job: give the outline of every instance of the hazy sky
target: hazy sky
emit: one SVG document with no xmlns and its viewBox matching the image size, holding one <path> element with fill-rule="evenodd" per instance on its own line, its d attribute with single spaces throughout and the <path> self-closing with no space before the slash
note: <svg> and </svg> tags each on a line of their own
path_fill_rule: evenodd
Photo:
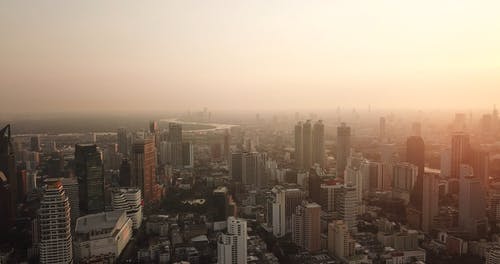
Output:
<svg viewBox="0 0 500 264">
<path fill-rule="evenodd" d="M 0 112 L 111 110 L 195 110 L 206 106 L 213 109 L 271 109 L 334 108 L 338 106 L 407 107 L 421 108 L 430 107 L 489 107 L 500 102 L 500 1 L 423 0 L 417 1 L 395 0 L 386 1 L 372 0 L 287 1 L 255 0 L 242 1 L 190 0 L 168 1 L 0 1 Z"/>
</svg>

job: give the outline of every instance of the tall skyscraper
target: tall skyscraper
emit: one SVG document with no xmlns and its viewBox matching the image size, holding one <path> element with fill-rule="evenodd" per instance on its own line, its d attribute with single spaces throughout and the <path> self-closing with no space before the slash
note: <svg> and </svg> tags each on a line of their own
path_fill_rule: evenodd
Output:
<svg viewBox="0 0 500 264">
<path fill-rule="evenodd" d="M 252 185 L 256 185 L 258 182 L 258 178 L 260 175 L 259 160 L 258 162 L 259 156 L 260 155 L 256 152 L 245 152 L 244 154 L 243 152 L 242 169 L 242 183 L 245 184 Z"/>
<path fill-rule="evenodd" d="M 227 222 L 227 232 L 219 236 L 217 240 L 217 264 L 247 264 L 247 222 L 242 219 L 238 219 L 234 217 L 228 217 Z"/>
<path fill-rule="evenodd" d="M 313 136 L 312 125 L 311 120 L 307 120 L 303 125 L 302 130 L 302 144 L 303 152 L 302 156 L 303 164 L 303 169 L 309 169 L 313 164 Z"/>
<path fill-rule="evenodd" d="M 321 168 L 324 168 L 325 162 L 325 156 L 324 135 L 324 125 L 322 121 L 323 120 L 319 120 L 314 124 L 313 129 L 313 163 L 315 163 L 319 164 Z"/>
<path fill-rule="evenodd" d="M 122 153 L 124 156 L 128 156 L 129 154 L 129 146 L 128 141 L 127 130 L 124 128 L 119 128 L 117 132 L 117 138 L 118 148 L 118 152 Z"/>
<path fill-rule="evenodd" d="M 232 180 L 238 182 L 242 182 L 242 177 L 243 163 L 242 165 L 243 159 L 243 153 L 241 152 L 235 152 L 231 154 L 230 171 Z"/>
<path fill-rule="evenodd" d="M 40 205 L 38 220 L 40 224 L 40 263 L 73 263 L 71 227 L 70 208 L 68 200 L 60 180 L 56 179 L 47 179 L 46 181 Z"/>
<path fill-rule="evenodd" d="M 321 201 L 320 186 L 321 188 L 321 179 L 319 175 L 317 173 L 315 169 L 310 169 L 309 173 L 308 186 L 308 194 L 310 198 L 313 202 L 320 203 Z"/>
<path fill-rule="evenodd" d="M 489 152 L 485 150 L 478 148 L 472 148 L 470 152 L 470 164 L 472 167 L 474 172 L 474 176 L 480 179 L 481 182 L 486 191 L 489 189 L 489 179 L 490 173 L 489 175 L 490 159 Z"/>
<path fill-rule="evenodd" d="M 193 168 L 194 166 L 194 155 L 193 144 L 190 142 L 183 142 L 182 145 L 182 161 L 183 167 L 188 168 Z"/>
<path fill-rule="evenodd" d="M 140 140 L 134 143 L 132 150 L 132 163 L 131 186 L 136 187 L 140 189 L 144 198 L 144 202 L 147 204 L 157 201 L 158 196 L 156 172 L 156 152 L 153 140 L 151 139 L 143 139 L 145 140 Z"/>
<path fill-rule="evenodd" d="M 274 236 L 278 237 L 282 237 L 288 233 L 292 232 L 293 228 L 292 224 L 292 216 L 295 211 L 296 207 L 301 204 L 305 196 L 304 192 L 302 190 L 294 188 L 285 188 L 279 185 L 274 187 L 271 191 L 273 196 L 271 202 L 271 222 Z"/>
<path fill-rule="evenodd" d="M 462 133 L 456 133 L 452 135 L 451 146 L 451 168 L 450 177 L 458 179 L 460 174 L 460 164 L 467 163 L 468 159 L 467 154 L 469 153 L 470 149 L 469 135 Z"/>
<path fill-rule="evenodd" d="M 404 200 L 407 204 L 410 200 L 410 195 L 414 189 L 417 181 L 418 173 L 418 167 L 412 164 L 405 162 L 398 162 L 393 167 L 393 180 L 392 187 L 393 197 L 399 198 Z M 420 204 L 421 207 L 421 201 Z"/>
<path fill-rule="evenodd" d="M 379 122 L 379 139 L 382 143 L 386 138 L 386 118 L 384 117 L 380 117 Z"/>
<path fill-rule="evenodd" d="M 320 188 L 320 192 L 321 202 L 319 203 L 321 206 L 323 211 L 327 213 L 333 213 L 336 211 L 335 204 L 335 193 L 339 191 L 343 186 L 343 185 L 337 182 L 329 184 L 322 184 Z"/>
<path fill-rule="evenodd" d="M 128 159 L 126 158 L 121 160 L 123 161 L 122 162 L 120 166 L 119 179 L 119 185 L 122 187 L 127 187 L 131 186 L 131 166 Z"/>
<path fill-rule="evenodd" d="M 303 155 L 302 126 L 302 122 L 298 122 L 295 126 L 294 134 L 295 136 L 295 158 L 296 168 L 298 169 L 302 169 L 303 167 Z"/>
<path fill-rule="evenodd" d="M 485 235 L 487 230 L 486 209 L 485 192 L 480 180 L 476 177 L 474 177 L 472 167 L 462 164 L 460 167 L 459 194 L 459 226 L 473 235 Z"/>
<path fill-rule="evenodd" d="M 412 206 L 418 210 L 422 210 L 422 198 L 423 178 L 425 167 L 425 146 L 424 142 L 422 138 L 418 136 L 412 136 L 407 139 L 406 146 L 406 159 L 408 163 L 415 165 L 418 169 L 418 173 L 416 181 L 413 189 L 410 196 L 410 206 Z"/>
<path fill-rule="evenodd" d="M 350 155 L 351 149 L 351 128 L 344 123 L 342 123 L 337 129 L 336 155 L 337 163 L 336 167 L 337 177 L 343 177 L 345 169 L 347 165 L 347 159 Z"/>
<path fill-rule="evenodd" d="M 230 131 L 226 129 L 223 138 L 223 150 L 224 160 L 229 162 L 230 158 L 231 148 L 230 150 L 231 142 L 231 138 Z"/>
<path fill-rule="evenodd" d="M 0 185 L 1 183 L 0 190 L 2 199 L 0 201 L 0 230 L 2 234 L 6 234 L 6 231 L 10 229 L 15 219 L 15 213 L 17 197 L 17 183 L 15 167 L 15 159 L 14 150 L 11 139 L 11 135 L 10 124 L 1 129 L 0 132 Z"/>
<path fill-rule="evenodd" d="M 173 142 L 182 142 L 182 125 L 178 123 L 169 123 L 168 138 L 168 140 L 166 141 Z"/>
<path fill-rule="evenodd" d="M 358 205 L 357 195 L 356 188 L 351 186 L 344 186 L 334 193 L 335 197 L 334 196 L 335 206 L 335 210 L 338 214 L 339 218 L 345 222 L 348 226 L 350 230 L 356 228 L 356 218 L 358 211 L 357 205 Z"/>
<path fill-rule="evenodd" d="M 96 213 L 104 211 L 104 195 L 104 181 L 103 166 L 101 158 L 101 154 L 97 149 L 96 144 L 77 144 L 75 147 L 75 171 L 78 181 L 80 200 L 80 211 L 85 214 Z"/>
<path fill-rule="evenodd" d="M 421 225 L 422 230 L 426 232 L 430 232 L 432 228 L 432 224 L 435 216 L 437 216 L 439 212 L 439 208 L 438 204 L 439 200 L 439 173 L 431 171 L 429 172 L 425 172 L 423 176 L 422 201 L 422 218 Z"/>
<path fill-rule="evenodd" d="M 311 252 L 318 252 L 321 248 L 320 238 L 321 230 L 321 221 L 320 223 L 321 206 L 316 203 L 312 203 L 304 201 L 298 206 L 297 206 L 292 218 L 293 223 L 293 227 L 292 238 L 295 244 Z"/>
<path fill-rule="evenodd" d="M 73 224 L 80 215 L 80 211 L 79 190 L 78 182 L 76 178 L 61 178 L 60 180 L 64 190 L 70 206 L 70 213 L 71 221 Z"/>
</svg>

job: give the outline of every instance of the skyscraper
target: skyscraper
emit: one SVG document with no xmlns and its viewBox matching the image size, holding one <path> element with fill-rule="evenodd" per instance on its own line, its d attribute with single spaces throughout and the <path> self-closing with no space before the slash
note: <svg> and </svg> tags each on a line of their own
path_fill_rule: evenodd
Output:
<svg viewBox="0 0 500 264">
<path fill-rule="evenodd" d="M 242 169 L 242 183 L 245 184 L 252 185 L 256 185 L 258 182 L 258 178 L 260 174 L 259 163 L 258 158 L 259 160 L 259 154 L 256 152 L 245 152 L 244 154 L 243 152 Z"/>
<path fill-rule="evenodd" d="M 432 228 L 432 224 L 435 216 L 437 216 L 439 212 L 439 208 L 438 204 L 439 200 L 439 173 L 437 172 L 430 171 L 424 173 L 423 177 L 422 200 L 422 218 L 421 225 L 422 230 L 426 232 L 430 232 Z"/>
<path fill-rule="evenodd" d="M 459 191 L 459 226 L 473 235 L 485 234 L 487 229 L 486 212 L 485 192 L 480 180 L 476 177 L 474 177 L 472 168 L 468 165 L 461 165 L 460 168 Z"/>
<path fill-rule="evenodd" d="M 486 191 L 489 189 L 489 178 L 490 174 L 489 173 L 490 159 L 489 152 L 485 150 L 478 148 L 472 148 L 470 152 L 470 164 L 472 167 L 474 172 L 474 176 L 480 179 L 481 182 Z"/>
<path fill-rule="evenodd" d="M 308 187 L 308 191 L 309 197 L 313 202 L 320 203 L 321 201 L 320 186 L 321 188 L 321 179 L 319 175 L 317 174 L 316 170 L 311 168 L 309 172 Z"/>
<path fill-rule="evenodd" d="M 302 130 L 302 146 L 303 152 L 302 157 L 303 165 L 303 169 L 308 169 L 312 166 L 313 162 L 313 136 L 312 125 L 311 120 L 307 120 L 303 125 Z"/>
<path fill-rule="evenodd" d="M 128 156 L 129 154 L 128 138 L 127 134 L 127 130 L 124 128 L 119 128 L 117 132 L 117 138 L 118 148 L 118 152 L 122 153 L 124 156 Z"/>
<path fill-rule="evenodd" d="M 78 181 L 80 200 L 80 211 L 85 214 L 96 213 L 104 211 L 104 181 L 103 166 L 100 153 L 95 144 L 77 144 L 75 147 L 75 171 Z"/>
<path fill-rule="evenodd" d="M 337 163 L 336 167 L 337 177 L 343 177 L 345 169 L 347 165 L 347 159 L 350 155 L 351 147 L 351 128 L 344 123 L 341 124 L 337 129 L 336 155 Z"/>
<path fill-rule="evenodd" d="M 120 166 L 119 179 L 119 185 L 122 187 L 127 187 L 131 186 L 131 166 L 128 159 L 127 158 L 123 158 Z"/>
<path fill-rule="evenodd" d="M 295 212 L 292 217 L 293 227 L 292 238 L 295 244 L 311 252 L 318 252 L 321 248 L 320 239 L 321 227 L 320 218 L 321 210 L 321 206 L 316 203 L 312 203 L 305 201 L 296 207 Z"/>
<path fill-rule="evenodd" d="M 40 143 L 40 139 L 39 135 L 35 135 L 30 138 L 30 149 L 31 151 L 40 152 L 41 150 Z"/>
<path fill-rule="evenodd" d="M 292 216 L 297 206 L 300 205 L 305 196 L 304 192 L 302 190 L 294 188 L 285 188 L 279 185 L 274 187 L 271 191 L 273 196 L 271 201 L 272 219 L 271 224 L 272 222 L 273 234 L 277 237 L 281 237 L 288 233 L 292 232 L 293 228 L 292 224 Z"/>
<path fill-rule="evenodd" d="M 131 186 L 136 187 L 140 189 L 144 198 L 144 202 L 148 204 L 157 200 L 158 196 L 157 190 L 156 167 L 156 152 L 153 140 L 151 139 L 143 139 L 145 140 L 140 140 L 134 143 L 132 150 L 132 163 L 131 167 L 132 171 L 131 178 Z"/>
<path fill-rule="evenodd" d="M 232 180 L 238 182 L 242 182 L 242 175 L 243 163 L 242 165 L 243 159 L 243 153 L 241 152 L 235 152 L 231 154 L 230 171 Z"/>
<path fill-rule="evenodd" d="M 73 263 L 71 227 L 70 226 L 71 219 L 70 216 L 70 206 L 62 184 L 59 179 L 47 179 L 40 205 L 39 213 L 40 233 L 40 263 Z"/>
<path fill-rule="evenodd" d="M 243 264 L 247 263 L 247 222 L 242 219 L 238 219 L 234 217 L 227 217 L 227 232 L 219 236 L 217 240 L 217 264 Z"/>
<path fill-rule="evenodd" d="M 385 117 L 380 117 L 379 122 L 379 139 L 382 143 L 386 138 L 386 121 Z"/>
<path fill-rule="evenodd" d="M 194 164 L 194 157 L 193 144 L 190 142 L 183 142 L 182 145 L 182 161 L 183 167 L 188 168 L 193 168 Z"/>
<path fill-rule="evenodd" d="M 231 138 L 230 131 L 226 129 L 223 138 L 223 158 L 224 160 L 229 162 L 230 158 L 231 149 L 230 148 L 231 142 Z"/>
<path fill-rule="evenodd" d="M 468 159 L 467 154 L 469 153 L 470 147 L 469 139 L 469 135 L 462 133 L 456 133 L 452 135 L 451 148 L 451 168 L 450 177 L 458 180 L 460 175 L 460 167 L 462 163 L 467 163 Z M 454 181 L 449 188 L 451 193 L 458 193 L 458 181 Z"/>
<path fill-rule="evenodd" d="M 78 184 L 77 179 L 73 178 L 61 178 L 60 180 L 64 190 L 70 206 L 70 213 L 71 221 L 73 224 L 80 215 L 79 187 Z"/>
<path fill-rule="evenodd" d="M 14 151 L 11 139 L 11 135 L 10 124 L 1 129 L 0 132 L 0 185 L 1 183 L 0 190 L 2 199 L 0 201 L 0 208 L 1 212 L 0 217 L 0 230 L 4 235 L 10 228 L 14 222 L 17 197 L 17 182 L 15 168 L 15 158 Z"/>
<path fill-rule="evenodd" d="M 298 169 L 302 169 L 303 167 L 303 150 L 302 131 L 302 124 L 303 123 L 299 122 L 295 125 L 294 136 L 295 134 L 295 158 L 296 168 Z"/>
<path fill-rule="evenodd" d="M 412 206 L 418 210 L 422 210 L 422 194 L 423 178 L 425 167 L 425 146 L 424 142 L 422 138 L 418 136 L 412 136 L 407 139 L 406 146 L 406 159 L 408 163 L 415 165 L 418 169 L 418 173 L 416 181 L 410 196 L 410 206 Z"/>
<path fill-rule="evenodd" d="M 314 124 L 313 129 L 313 144 L 312 148 L 313 152 L 313 163 L 315 163 L 319 164 L 321 168 L 324 168 L 325 158 L 324 136 L 324 125 L 322 121 L 323 120 L 319 120 Z"/>
<path fill-rule="evenodd" d="M 355 246 L 355 242 L 350 235 L 348 226 L 344 221 L 340 220 L 336 220 L 328 224 L 328 255 L 343 259 L 354 255 Z"/>
<path fill-rule="evenodd" d="M 334 193 L 335 197 L 334 196 L 335 206 L 335 210 L 338 214 L 339 218 L 345 222 L 348 226 L 350 230 L 356 228 L 356 218 L 358 210 L 357 206 L 358 204 L 356 188 L 351 186 L 344 186 Z"/>
<path fill-rule="evenodd" d="M 178 123 L 169 123 L 168 138 L 168 140 L 166 141 L 173 142 L 182 142 L 182 125 Z"/>
</svg>

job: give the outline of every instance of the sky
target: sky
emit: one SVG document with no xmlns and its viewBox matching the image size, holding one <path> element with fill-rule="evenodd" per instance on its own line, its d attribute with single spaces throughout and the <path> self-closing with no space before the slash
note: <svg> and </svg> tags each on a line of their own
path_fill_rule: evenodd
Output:
<svg viewBox="0 0 500 264">
<path fill-rule="evenodd" d="M 335 109 L 339 107 L 408 108 L 491 108 L 493 104 L 500 104 L 500 1 L 454 0 L 423 0 L 417 1 L 381 0 L 277 1 L 273 0 L 231 1 L 210 0 L 148 1 L 6 1 L 0 1 L 0 112 L 40 112 L 172 110 L 192 110 L 206 108 L 219 110 L 270 109 Z"/>
</svg>

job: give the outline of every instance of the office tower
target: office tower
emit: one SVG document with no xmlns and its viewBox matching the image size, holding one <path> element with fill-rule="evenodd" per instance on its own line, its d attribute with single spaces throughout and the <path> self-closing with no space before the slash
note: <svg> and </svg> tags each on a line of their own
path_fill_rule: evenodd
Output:
<svg viewBox="0 0 500 264">
<path fill-rule="evenodd" d="M 6 198 L 1 200 L 0 201 L 0 207 L 3 213 L 0 216 L 0 232 L 1 230 L 3 235 L 12 225 L 14 223 L 17 197 L 17 183 L 15 167 L 15 156 L 11 138 L 10 124 L 1 129 L 0 132 L 0 176 L 2 179 L 2 198 Z"/>
<path fill-rule="evenodd" d="M 412 136 L 407 139 L 406 146 L 406 161 L 411 164 L 415 165 L 418 169 L 418 173 L 415 184 L 410 196 L 410 202 L 413 207 L 418 210 L 422 210 L 422 194 L 423 178 L 425 167 L 425 146 L 424 142 L 422 138 L 418 136 Z"/>
<path fill-rule="evenodd" d="M 382 143 L 386 138 L 386 118 L 384 117 L 380 117 L 379 122 L 379 139 Z"/>
<path fill-rule="evenodd" d="M 485 192 L 480 180 L 473 175 L 472 166 L 462 164 L 460 167 L 459 194 L 459 226 L 468 232 L 473 235 L 481 235 L 486 233 L 487 226 L 486 215 L 486 211 Z"/>
<path fill-rule="evenodd" d="M 39 135 L 35 135 L 37 136 L 32 136 L 30 139 L 30 149 L 31 151 L 40 152 L 41 150 L 40 143 L 40 139 Z"/>
<path fill-rule="evenodd" d="M 422 201 L 422 219 L 421 224 L 423 232 L 430 232 L 432 228 L 432 224 L 435 216 L 437 216 L 439 212 L 439 208 L 438 204 L 439 200 L 439 173 L 430 171 L 431 172 L 425 172 L 423 176 Z"/>
<path fill-rule="evenodd" d="M 95 213 L 104 211 L 104 181 L 103 166 L 100 153 L 95 144 L 77 144 L 75 147 L 75 174 L 78 180 L 80 200 L 80 207 L 81 213 L 86 214 Z"/>
<path fill-rule="evenodd" d="M 117 138 L 118 148 L 118 152 L 122 153 L 124 156 L 128 156 L 129 154 L 129 146 L 128 141 L 127 130 L 124 128 L 119 128 L 117 132 Z"/>
<path fill-rule="evenodd" d="M 467 163 L 468 159 L 467 154 L 469 153 L 470 147 L 469 139 L 469 135 L 462 133 L 456 133 L 452 135 L 451 148 L 451 166 L 450 177 L 452 178 L 459 179 L 460 171 L 460 167 L 462 163 Z M 458 193 L 458 188 L 457 184 L 453 184 L 449 188 L 451 193 Z"/>
<path fill-rule="evenodd" d="M 168 140 L 166 141 L 173 142 L 182 142 L 182 125 L 177 123 L 169 123 L 168 138 Z"/>
<path fill-rule="evenodd" d="M 127 187 L 131 186 L 131 166 L 128 159 L 127 158 L 123 158 L 120 166 L 119 173 L 119 185 L 122 187 Z"/>
<path fill-rule="evenodd" d="M 271 212 L 269 212 L 270 217 L 270 224 L 272 224 L 273 230 L 273 234 L 277 237 L 281 237 L 288 233 L 292 232 L 292 216 L 294 212 L 296 207 L 300 204 L 305 197 L 305 194 L 302 190 L 294 188 L 286 188 L 282 186 L 278 185 L 271 190 L 272 194 L 270 208 Z"/>
<path fill-rule="evenodd" d="M 393 182 L 392 187 L 393 197 L 403 199 L 407 204 L 410 200 L 410 193 L 416 188 L 416 184 L 418 175 L 418 167 L 412 164 L 404 162 L 399 162 L 401 163 L 396 163 L 393 167 Z M 421 201 L 420 204 L 421 207 Z"/>
<path fill-rule="evenodd" d="M 317 173 L 316 170 L 311 168 L 309 173 L 308 184 L 308 195 L 311 199 L 314 202 L 319 203 L 321 202 L 320 191 L 321 181 L 322 181 L 320 177 Z"/>
<path fill-rule="evenodd" d="M 243 264 L 247 263 L 247 222 L 242 219 L 238 219 L 234 217 L 228 217 L 227 222 L 227 232 L 219 236 L 217 240 L 217 264 Z"/>
<path fill-rule="evenodd" d="M 351 186 L 344 186 L 334 193 L 335 210 L 338 214 L 340 219 L 344 221 L 348 226 L 350 230 L 355 228 L 357 223 L 356 222 L 356 218 L 358 210 L 357 206 L 358 204 L 357 197 L 356 188 Z"/>
<path fill-rule="evenodd" d="M 230 150 L 231 141 L 231 137 L 229 129 L 225 130 L 223 138 L 223 150 L 224 160 L 229 162 L 230 158 L 231 148 Z"/>
<path fill-rule="evenodd" d="M 213 198 L 216 209 L 214 220 L 218 222 L 227 220 L 228 214 L 228 191 L 227 187 L 223 186 L 219 187 L 213 191 Z"/>
<path fill-rule="evenodd" d="M 194 157 L 193 144 L 190 142 L 183 142 L 182 145 L 182 164 L 184 168 L 193 168 L 194 166 Z"/>
<path fill-rule="evenodd" d="M 257 152 L 251 152 L 249 153 L 245 152 L 244 154 L 243 152 L 242 163 L 242 182 L 243 184 L 252 185 L 256 185 L 257 183 L 257 178 L 259 177 L 258 154 Z"/>
<path fill-rule="evenodd" d="M 172 142 L 166 141 L 168 142 L 161 142 L 160 145 L 160 163 L 163 164 L 169 164 L 176 168 L 183 168 L 183 143 L 181 142 Z"/>
<path fill-rule="evenodd" d="M 324 125 L 322 121 L 323 120 L 319 120 L 314 124 L 313 129 L 313 144 L 312 148 L 313 152 L 313 164 L 315 163 L 319 164 L 321 168 L 325 168 L 325 156 L 324 135 Z"/>
<path fill-rule="evenodd" d="M 302 169 L 303 167 L 303 140 L 302 142 L 303 137 L 302 122 L 298 122 L 295 126 L 295 131 L 294 129 L 295 135 L 295 158 L 296 168 L 298 169 Z"/>
<path fill-rule="evenodd" d="M 230 171 L 232 180 L 238 182 L 242 182 L 242 177 L 243 163 L 242 165 L 243 159 L 243 153 L 241 152 L 236 152 L 231 154 Z"/>
<path fill-rule="evenodd" d="M 363 176 L 362 177 L 365 181 L 363 185 L 371 192 L 378 190 L 381 190 L 383 185 L 383 167 L 381 163 L 367 160 L 364 160 L 360 165 L 360 171 Z"/>
<path fill-rule="evenodd" d="M 57 178 L 64 177 L 64 168 L 65 162 L 63 152 L 59 151 L 51 153 L 50 157 L 47 163 L 48 175 L 49 177 L 53 178 Z"/>
<path fill-rule="evenodd" d="M 105 149 L 103 155 L 104 157 L 103 162 L 105 171 L 106 170 L 118 170 L 120 166 L 123 156 L 123 154 L 119 153 L 118 150 L 117 144 L 108 144 Z"/>
<path fill-rule="evenodd" d="M 320 222 L 321 206 L 316 203 L 306 202 L 308 201 L 304 201 L 296 207 L 295 212 L 292 217 L 293 225 L 292 239 L 295 244 L 311 252 L 316 252 L 321 249 L 320 240 L 321 226 Z"/>
<path fill-rule="evenodd" d="M 500 182 L 495 182 L 497 183 L 492 184 L 490 189 L 489 196 L 489 205 L 490 209 L 489 212 L 490 220 L 496 224 L 498 226 L 500 223 Z"/>
<path fill-rule="evenodd" d="M 303 169 L 309 169 L 313 164 L 313 136 L 312 125 L 311 120 L 307 120 L 303 125 L 302 130 L 302 145 L 303 153 L 302 155 Z"/>
<path fill-rule="evenodd" d="M 451 149 L 449 148 L 442 150 L 440 154 L 440 159 L 441 177 L 444 178 L 450 178 L 451 176 Z"/>
<path fill-rule="evenodd" d="M 132 236 L 132 220 L 126 215 L 125 211 L 111 211 L 88 215 L 78 218 L 76 223 L 74 236 L 75 236 L 74 244 L 75 254 L 75 260 L 80 263 L 114 263 L 118 258 L 129 242 Z"/>
<path fill-rule="evenodd" d="M 473 148 L 470 152 L 470 165 L 472 166 L 474 174 L 475 177 L 479 178 L 485 189 L 486 190 L 490 189 L 489 188 L 489 175 L 490 177 L 489 170 L 489 163 L 490 159 L 489 152 L 485 150 L 478 148 Z"/>
<path fill-rule="evenodd" d="M 112 191 L 112 197 L 111 201 L 113 210 L 118 211 L 125 211 L 127 216 L 132 220 L 134 230 L 135 229 L 139 229 L 142 224 L 143 213 L 142 208 L 142 198 L 141 191 L 136 188 L 114 188 Z"/>
<path fill-rule="evenodd" d="M 337 182 L 332 182 L 334 183 L 325 184 L 321 184 L 320 189 L 320 194 L 321 200 L 319 204 L 321 205 L 323 211 L 329 213 L 333 213 L 336 211 L 335 208 L 335 193 L 339 191 L 343 186 L 343 185 Z"/>
<path fill-rule="evenodd" d="M 70 213 L 71 221 L 73 224 L 80 215 L 79 189 L 78 182 L 76 178 L 61 178 L 60 180 L 64 190 L 70 206 Z"/>
<path fill-rule="evenodd" d="M 131 187 L 136 187 L 140 189 L 144 198 L 145 205 L 157 201 L 158 196 L 156 172 L 156 150 L 152 139 L 143 139 L 145 140 L 140 140 L 134 143 L 132 150 L 132 162 L 131 167 L 132 171 L 131 178 Z"/>
<path fill-rule="evenodd" d="M 355 252 L 355 242 L 352 238 L 349 232 L 349 228 L 345 222 L 341 220 L 337 220 L 328 224 L 328 253 L 330 256 L 334 256 L 338 258 L 344 259 L 348 257 L 353 256 Z"/>
<path fill-rule="evenodd" d="M 62 184 L 59 179 L 46 179 L 38 214 L 38 220 L 40 224 L 40 243 L 39 248 L 40 252 L 40 263 L 73 263 L 72 240 L 70 222 L 71 224 L 70 207 L 69 202 Z"/>
<path fill-rule="evenodd" d="M 421 137 L 421 123 L 417 122 L 413 122 L 415 123 L 412 123 L 412 136 Z"/>
<path fill-rule="evenodd" d="M 351 128 L 344 123 L 342 123 L 341 126 L 337 127 L 337 136 L 336 153 L 337 165 L 336 167 L 337 177 L 343 177 L 344 173 L 347 163 L 347 159 L 350 155 L 351 147 Z"/>
</svg>

